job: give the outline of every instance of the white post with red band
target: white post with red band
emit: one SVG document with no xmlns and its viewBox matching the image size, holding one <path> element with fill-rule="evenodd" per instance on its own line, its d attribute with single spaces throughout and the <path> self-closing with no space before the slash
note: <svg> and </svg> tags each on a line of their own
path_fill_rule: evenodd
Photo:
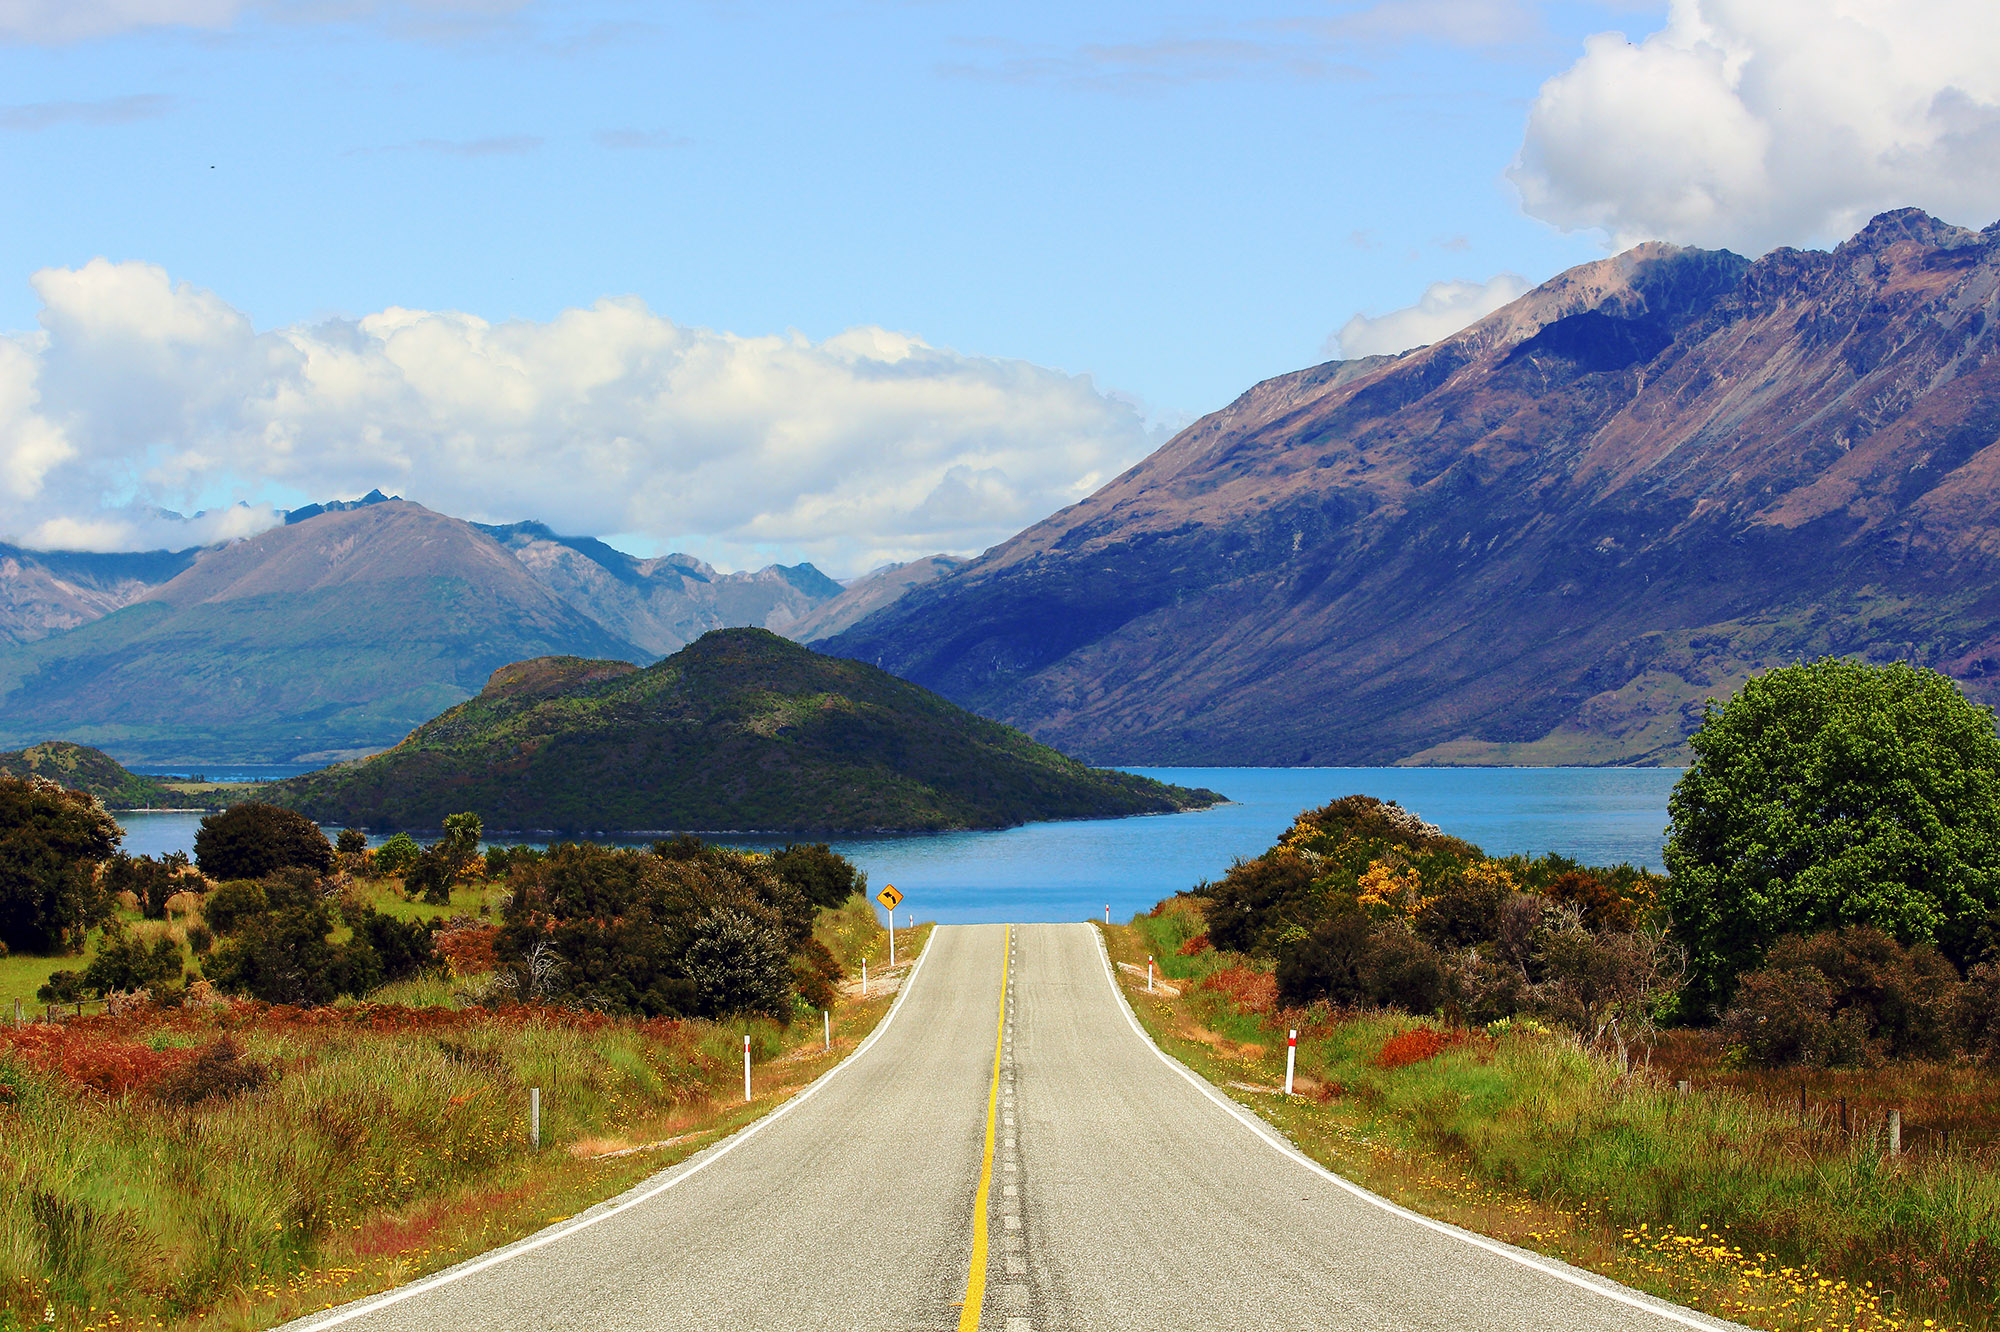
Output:
<svg viewBox="0 0 2000 1332">
<path fill-rule="evenodd" d="M 1150 994 L 1154 989 L 1154 960 L 1153 956 L 1149 955 L 1147 972 L 1148 978 L 1147 989 Z"/>
<path fill-rule="evenodd" d="M 1288 1096 L 1293 1094 L 1297 1039 L 1298 1032 L 1293 1028 L 1288 1034 L 1287 1063 L 1284 1092 Z"/>
<path fill-rule="evenodd" d="M 744 1099 L 747 1104 L 751 1099 L 751 1038 L 747 1033 L 744 1038 L 743 1066 L 744 1070 Z"/>
</svg>

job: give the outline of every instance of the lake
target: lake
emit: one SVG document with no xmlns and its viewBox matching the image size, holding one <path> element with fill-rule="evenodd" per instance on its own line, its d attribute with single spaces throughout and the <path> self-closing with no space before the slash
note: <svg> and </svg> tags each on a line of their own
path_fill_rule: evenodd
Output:
<svg viewBox="0 0 2000 1332">
<path fill-rule="evenodd" d="M 1234 858 L 1253 855 L 1270 846 L 1301 810 L 1356 792 L 1395 800 L 1451 833 L 1497 854 L 1559 852 L 1592 865 L 1628 862 L 1660 870 L 1668 795 L 1681 770 L 1600 768 L 1134 768 L 1159 780 L 1220 791 L 1235 803 L 1192 813 L 1124 819 L 1041 823 L 1008 830 L 835 840 L 833 846 L 865 869 L 873 888 L 891 882 L 906 894 L 905 911 L 940 922 L 1055 921 L 1100 917 L 1108 904 L 1117 920 L 1147 909 L 1163 897 L 1224 873 Z M 199 814 L 124 815 L 125 848 L 133 854 L 190 851 Z M 770 839 L 741 838 L 738 845 L 770 845 Z"/>
</svg>

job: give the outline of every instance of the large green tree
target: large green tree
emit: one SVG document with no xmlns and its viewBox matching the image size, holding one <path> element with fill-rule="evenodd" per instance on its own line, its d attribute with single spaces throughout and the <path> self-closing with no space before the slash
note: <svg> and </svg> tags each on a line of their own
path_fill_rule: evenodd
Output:
<svg viewBox="0 0 2000 1332">
<path fill-rule="evenodd" d="M 324 875 L 335 866 L 335 850 L 316 823 L 292 810 L 256 802 L 243 802 L 203 819 L 194 839 L 196 859 L 200 872 L 212 880 L 257 879 L 286 868 L 303 867 Z"/>
<path fill-rule="evenodd" d="M 1754 676 L 1729 702 L 1710 705 L 1690 743 L 1696 758 L 1671 795 L 1666 859 L 1672 878 L 1662 897 L 1690 954 L 1691 978 L 1685 997 L 1691 1017 L 1720 1010 L 1741 973 L 1757 967 L 1779 936 L 1873 924 L 1903 942 L 1930 941 L 1964 964 L 2000 897 L 2000 740 L 1991 710 L 1970 703 L 1947 676 L 1901 663 L 1879 667 L 1831 657 Z"/>
<path fill-rule="evenodd" d="M 79 950 L 89 929 L 111 918 L 111 902 L 96 878 L 96 864 L 112 854 L 123 833 L 97 800 L 84 792 L 67 790 L 42 777 L 0 777 L 0 941 L 7 949 L 45 954 Z"/>
</svg>

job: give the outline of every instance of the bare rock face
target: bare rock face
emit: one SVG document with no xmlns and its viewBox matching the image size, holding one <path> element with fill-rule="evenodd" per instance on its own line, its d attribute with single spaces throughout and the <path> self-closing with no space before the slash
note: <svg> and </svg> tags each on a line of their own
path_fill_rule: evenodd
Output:
<svg viewBox="0 0 2000 1332">
<path fill-rule="evenodd" d="M 769 566 L 760 570 L 722 574 L 696 557 L 675 553 L 648 559 L 630 556 L 594 539 L 559 536 L 540 523 L 480 527 L 513 554 L 530 575 L 571 606 L 656 656 L 673 653 L 714 628 L 760 627 L 797 638 L 796 627 L 842 593 L 842 587 L 810 564 Z"/>
<path fill-rule="evenodd" d="M 1759 260 L 1653 243 L 1567 272 L 1450 339 L 1397 356 L 1325 365 L 1268 381 L 1195 425 L 1098 493 L 819 646 L 877 664 L 1091 760 L 1154 763 L 1619 762 L 1676 760 L 1705 698 L 1727 694 L 1751 671 L 1826 652 L 1910 659 L 1949 671 L 1986 702 L 2000 698 L 2000 224 L 1975 233 L 1910 210 L 1883 215 L 1831 253 L 1779 250 Z"/>
</svg>

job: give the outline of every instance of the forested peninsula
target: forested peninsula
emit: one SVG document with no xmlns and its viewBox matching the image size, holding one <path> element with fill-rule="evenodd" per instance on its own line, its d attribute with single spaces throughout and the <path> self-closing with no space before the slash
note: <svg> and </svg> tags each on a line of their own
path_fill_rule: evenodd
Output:
<svg viewBox="0 0 2000 1332">
<path fill-rule="evenodd" d="M 1174 812 L 1219 803 L 1223 796 L 1086 765 L 869 665 L 818 654 L 765 630 L 719 629 L 651 667 L 570 657 L 539 658 L 499 669 L 480 695 L 439 715 L 388 752 L 272 785 L 262 796 L 326 823 L 385 830 L 439 828 L 447 815 L 470 809 L 494 831 L 568 833 L 666 832 L 862 833 L 1002 828 L 1032 821 Z"/>
</svg>

